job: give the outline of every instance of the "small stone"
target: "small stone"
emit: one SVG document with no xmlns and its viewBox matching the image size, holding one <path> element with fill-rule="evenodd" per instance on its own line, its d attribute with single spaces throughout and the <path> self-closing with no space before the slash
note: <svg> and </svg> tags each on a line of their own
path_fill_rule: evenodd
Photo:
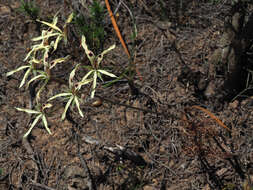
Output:
<svg viewBox="0 0 253 190">
<path fill-rule="evenodd" d="M 205 89 L 204 95 L 208 98 L 209 98 L 215 95 L 215 86 L 214 82 L 210 82 L 207 86 L 206 91 Z"/>
<path fill-rule="evenodd" d="M 238 107 L 239 102 L 240 101 L 236 100 L 234 101 L 230 103 L 229 102 L 229 107 L 234 108 L 234 109 Z"/>
<path fill-rule="evenodd" d="M 207 81 L 208 82 L 206 79 L 202 78 L 201 78 L 198 83 L 198 89 L 201 91 L 205 89 L 207 85 Z"/>
<path fill-rule="evenodd" d="M 149 185 L 147 185 L 143 187 L 143 190 L 158 190 L 158 188 L 153 187 L 155 186 Z"/>
</svg>

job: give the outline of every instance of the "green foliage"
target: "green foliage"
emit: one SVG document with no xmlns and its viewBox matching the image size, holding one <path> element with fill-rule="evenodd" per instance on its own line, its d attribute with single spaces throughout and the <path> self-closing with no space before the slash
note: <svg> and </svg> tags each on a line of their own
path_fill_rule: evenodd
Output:
<svg viewBox="0 0 253 190">
<path fill-rule="evenodd" d="M 33 19 L 31 20 L 35 20 L 34 21 L 38 18 L 40 9 L 37 7 L 34 1 L 28 2 L 23 1 L 25 0 L 21 0 L 21 5 L 18 10 L 25 13 L 27 15 Z"/>
<path fill-rule="evenodd" d="M 104 15 L 105 11 L 104 11 L 103 7 L 101 7 L 99 3 L 95 0 L 94 0 L 92 5 L 90 6 L 91 18 L 96 25 L 100 25 L 101 21 L 104 19 Z"/>
<path fill-rule="evenodd" d="M 105 16 L 105 11 L 103 7 L 95 0 L 94 0 L 92 5 L 89 8 L 90 13 L 90 17 L 89 18 L 85 18 L 81 15 L 79 15 L 75 14 L 74 17 L 73 22 L 77 27 L 79 31 L 80 35 L 82 35 L 86 36 L 87 43 L 92 50 L 96 53 L 102 50 L 106 34 L 104 28 L 103 20 Z"/>
<path fill-rule="evenodd" d="M 3 171 L 0 167 L 0 175 L 2 175 Z"/>
</svg>

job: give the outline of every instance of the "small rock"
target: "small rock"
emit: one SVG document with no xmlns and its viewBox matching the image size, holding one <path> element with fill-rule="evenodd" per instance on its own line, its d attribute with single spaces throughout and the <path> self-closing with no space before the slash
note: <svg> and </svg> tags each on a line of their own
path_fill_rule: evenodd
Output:
<svg viewBox="0 0 253 190">
<path fill-rule="evenodd" d="M 147 185 L 143 187 L 143 190 L 157 190 L 159 189 L 151 185 Z"/>
<path fill-rule="evenodd" d="M 236 100 L 234 101 L 230 103 L 229 102 L 229 107 L 233 108 L 234 109 L 238 107 L 239 103 L 239 102 L 240 101 Z"/>
<path fill-rule="evenodd" d="M 207 86 L 206 91 L 205 89 L 204 95 L 208 98 L 209 98 L 215 95 L 215 86 L 214 82 L 210 82 Z"/>
<path fill-rule="evenodd" d="M 198 83 L 198 89 L 201 91 L 205 89 L 207 85 L 207 81 L 208 82 L 205 78 L 200 78 L 199 82 Z"/>
</svg>

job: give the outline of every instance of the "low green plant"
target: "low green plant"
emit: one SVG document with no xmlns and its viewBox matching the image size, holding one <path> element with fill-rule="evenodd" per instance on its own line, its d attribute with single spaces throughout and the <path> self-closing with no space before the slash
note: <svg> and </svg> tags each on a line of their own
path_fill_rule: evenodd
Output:
<svg viewBox="0 0 253 190">
<path fill-rule="evenodd" d="M 91 17 L 87 18 L 80 14 L 80 15 L 75 14 L 74 16 L 73 23 L 76 25 L 81 36 L 83 35 L 86 37 L 87 43 L 92 50 L 96 53 L 102 50 L 106 34 L 104 27 L 103 20 L 105 16 L 105 11 L 103 7 L 95 0 L 94 0 L 92 4 L 89 8 L 90 16 Z"/>
<path fill-rule="evenodd" d="M 114 44 L 100 54 L 96 56 L 93 52 L 88 49 L 86 42 L 86 38 L 82 35 L 81 44 L 90 62 L 90 65 L 84 65 L 80 63 L 76 65 L 69 75 L 67 87 L 68 86 L 67 90 L 50 98 L 45 102 L 46 97 L 44 93 L 43 103 L 40 97 L 46 86 L 52 78 L 52 69 L 60 63 L 67 62 L 70 56 L 68 55 L 61 58 L 51 59 L 63 38 L 64 44 L 68 42 L 66 29 L 73 18 L 73 13 L 69 15 L 69 16 L 62 29 L 57 26 L 58 20 L 57 16 L 54 17 L 52 23 L 36 20 L 45 25 L 46 25 L 47 29 L 42 30 L 41 35 L 32 39 L 32 40 L 38 44 L 33 45 L 31 49 L 23 60 L 29 63 L 9 72 L 5 75 L 10 76 L 19 71 L 26 70 L 19 86 L 21 88 L 26 84 L 26 88 L 28 88 L 30 84 L 37 80 L 41 81 L 43 82 L 40 88 L 36 92 L 36 103 L 35 110 L 23 108 L 15 108 L 19 111 L 23 111 L 29 114 L 34 114 L 35 117 L 28 131 L 24 134 L 24 138 L 26 138 L 34 127 L 41 120 L 48 133 L 52 134 L 48 126 L 46 109 L 51 109 L 54 105 L 48 102 L 60 97 L 66 102 L 64 110 L 60 119 L 64 120 L 66 116 L 67 111 L 74 106 L 76 106 L 81 117 L 85 116 L 84 115 L 80 107 L 83 102 L 81 94 L 82 93 L 81 88 L 89 83 L 93 84 L 86 88 L 91 92 L 91 98 L 94 98 L 97 84 L 97 77 L 103 81 L 102 75 L 106 75 L 110 77 L 117 77 L 115 75 L 101 68 L 100 69 L 100 64 L 105 54 L 115 48 Z M 87 72 L 80 81 L 75 81 L 74 77 L 75 77 L 77 69 L 81 67 L 89 70 Z"/>
<path fill-rule="evenodd" d="M 21 6 L 17 9 L 22 12 L 23 12 L 30 17 L 35 21 L 38 18 L 40 9 L 36 6 L 35 1 L 31 1 L 30 3 L 30 1 L 26 2 L 23 0 L 21 0 Z"/>
</svg>

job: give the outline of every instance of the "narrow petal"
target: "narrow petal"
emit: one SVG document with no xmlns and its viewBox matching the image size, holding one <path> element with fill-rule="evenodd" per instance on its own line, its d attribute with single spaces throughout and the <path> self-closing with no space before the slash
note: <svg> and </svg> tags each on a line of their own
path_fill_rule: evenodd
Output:
<svg viewBox="0 0 253 190">
<path fill-rule="evenodd" d="M 70 96 L 73 94 L 71 93 L 60 93 L 62 94 L 58 94 L 48 99 L 48 101 L 50 101 L 58 97 L 66 96 Z"/>
<path fill-rule="evenodd" d="M 69 78 L 69 87 L 70 89 L 73 85 L 73 79 L 75 75 L 75 73 L 80 64 L 77 64 L 73 70 L 71 72 Z"/>
<path fill-rule="evenodd" d="M 80 105 L 77 97 L 75 96 L 74 100 L 78 109 L 79 113 L 81 116 L 81 117 L 85 117 L 84 116 L 80 108 Z"/>
<path fill-rule="evenodd" d="M 30 83 L 40 78 L 42 79 L 46 77 L 45 75 L 41 74 L 39 75 L 38 75 L 34 77 L 27 83 L 27 88 L 30 84 Z"/>
<path fill-rule="evenodd" d="M 86 40 L 85 36 L 82 36 L 81 44 L 84 49 L 86 54 L 92 65 L 94 64 L 94 62 L 95 56 L 93 52 L 89 50 L 87 44 L 86 45 Z"/>
<path fill-rule="evenodd" d="M 15 73 L 16 72 L 20 71 L 27 68 L 32 67 L 29 65 L 24 65 L 26 66 L 22 66 L 18 68 L 7 73 L 6 76 L 9 76 Z"/>
<path fill-rule="evenodd" d="M 29 135 L 33 128 L 41 117 L 43 115 L 41 114 L 37 116 L 34 120 L 31 126 L 28 131 L 24 134 L 23 138 L 25 138 Z"/>
<path fill-rule="evenodd" d="M 58 33 L 50 33 L 44 36 L 41 36 L 33 38 L 32 41 L 37 41 L 46 39 L 50 37 L 57 36 L 58 34 L 58 36 L 62 34 L 60 33 L 56 32 Z"/>
<path fill-rule="evenodd" d="M 93 83 L 91 95 L 91 98 L 94 98 L 96 85 L 97 79 L 97 71 L 95 71 L 94 74 L 93 79 Z"/>
<path fill-rule="evenodd" d="M 61 29 L 56 26 L 56 25 L 43 21 L 37 20 L 37 21 L 42 23 L 54 29 L 55 30 L 60 31 L 58 32 L 62 33 Z M 57 21 L 56 20 L 56 22 L 57 22 Z M 56 23 L 55 22 L 55 24 L 56 24 Z"/>
<path fill-rule="evenodd" d="M 97 61 L 98 67 L 100 63 L 103 59 L 104 55 L 108 53 L 110 51 L 115 48 L 115 45 L 110 46 L 108 49 L 107 49 L 103 51 L 100 55 L 97 56 Z"/>
<path fill-rule="evenodd" d="M 45 115 L 42 115 L 42 120 L 45 127 L 47 131 L 50 135 L 52 134 L 49 128 L 48 127 L 47 119 L 46 119 Z"/>
<path fill-rule="evenodd" d="M 33 110 L 22 108 L 15 108 L 19 111 L 21 111 L 31 114 L 40 114 L 41 112 Z"/>
<path fill-rule="evenodd" d="M 103 70 L 99 70 L 97 71 L 105 75 L 116 78 L 117 76 L 113 74 L 108 72 L 108 71 Z"/>
<path fill-rule="evenodd" d="M 58 45 L 58 44 L 63 37 L 64 36 L 60 35 L 56 38 L 54 45 L 54 51 L 57 49 Z"/>
<path fill-rule="evenodd" d="M 24 85 L 25 81 L 32 69 L 30 67 L 26 72 L 20 84 L 19 88 L 20 88 Z"/>
<path fill-rule="evenodd" d="M 95 70 L 92 70 L 90 71 L 83 77 L 81 81 L 85 81 L 94 71 L 95 73 Z"/>
<path fill-rule="evenodd" d="M 66 113 L 73 99 L 73 95 L 68 101 L 66 105 L 63 113 L 61 119 L 64 120 L 66 116 Z"/>
</svg>

